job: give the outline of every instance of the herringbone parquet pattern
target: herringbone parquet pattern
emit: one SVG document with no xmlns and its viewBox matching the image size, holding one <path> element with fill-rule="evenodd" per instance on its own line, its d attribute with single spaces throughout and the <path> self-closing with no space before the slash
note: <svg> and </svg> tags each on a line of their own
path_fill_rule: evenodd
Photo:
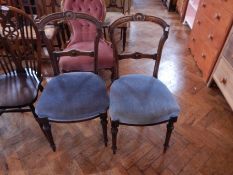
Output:
<svg viewBox="0 0 233 175">
<path fill-rule="evenodd" d="M 159 79 L 166 84 L 176 97 L 181 107 L 181 115 L 175 127 L 171 140 L 170 147 L 166 154 L 162 154 L 166 128 L 165 125 L 146 127 L 130 127 L 120 126 L 119 131 L 118 149 L 116 155 L 112 155 L 111 147 L 110 125 L 108 126 L 109 140 L 109 144 L 106 148 L 103 142 L 101 126 L 98 119 L 81 123 L 73 124 L 52 124 L 52 129 L 57 147 L 57 152 L 53 152 L 37 124 L 30 113 L 3 114 L 0 119 L 0 174 L 5 175 L 9 174 L 14 175 L 29 175 L 40 174 L 44 175 L 57 174 L 62 174 L 66 175 L 73 174 L 81 175 L 86 174 L 93 174 L 136 175 L 141 174 L 150 175 L 154 175 L 158 174 L 163 175 L 233 175 L 233 113 L 218 89 L 217 88 L 209 89 L 201 79 L 201 75 L 196 65 L 187 48 L 187 42 L 189 34 L 189 29 L 182 25 L 176 13 L 169 13 L 162 5 L 160 0 L 133 0 L 133 11 L 159 16 L 166 20 L 171 26 L 169 38 L 164 48 L 159 74 Z M 122 66 L 122 74 L 126 73 L 133 69 L 143 73 L 150 73 L 153 66 L 150 61 L 144 61 L 137 63 L 133 62 L 125 62 Z M 109 82 L 109 76 L 104 74 L 104 78 Z M 141 47 L 145 47 L 142 43 Z M 129 37 L 134 36 L 130 34 Z"/>
</svg>

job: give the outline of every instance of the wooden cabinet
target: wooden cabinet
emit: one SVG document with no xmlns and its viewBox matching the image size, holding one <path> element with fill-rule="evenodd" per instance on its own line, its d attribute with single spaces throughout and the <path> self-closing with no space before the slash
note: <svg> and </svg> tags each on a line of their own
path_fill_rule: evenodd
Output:
<svg viewBox="0 0 233 175">
<path fill-rule="evenodd" d="M 199 4 L 190 37 L 189 43 L 189 47 L 194 58 L 203 75 L 203 80 L 208 81 L 218 57 L 230 28 L 233 18 L 233 0 L 200 0 L 200 4 Z"/>
<path fill-rule="evenodd" d="M 212 80 L 214 80 L 220 89 L 226 99 L 233 110 L 233 26 L 227 39 L 223 49 L 221 53 L 217 63 L 215 67 L 209 83 L 211 83 Z"/>
</svg>

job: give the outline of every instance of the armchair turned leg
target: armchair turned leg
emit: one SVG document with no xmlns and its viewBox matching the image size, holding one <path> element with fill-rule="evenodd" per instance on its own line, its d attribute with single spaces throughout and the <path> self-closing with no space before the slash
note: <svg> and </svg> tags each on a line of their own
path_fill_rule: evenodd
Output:
<svg viewBox="0 0 233 175">
<path fill-rule="evenodd" d="M 112 121 L 111 124 L 112 139 L 112 148 L 113 154 L 115 154 L 117 149 L 116 142 L 117 144 L 117 137 L 119 122 L 117 121 Z"/>
<path fill-rule="evenodd" d="M 107 133 L 107 122 L 108 124 L 107 117 L 107 113 L 103 113 L 105 114 L 101 114 L 100 119 L 101 119 L 101 123 L 103 131 L 104 141 L 106 147 L 107 145 L 108 140 Z"/>
<path fill-rule="evenodd" d="M 174 125 L 173 125 L 176 120 L 172 119 L 170 119 L 167 125 L 167 130 L 164 146 L 164 154 L 169 146 L 169 143 L 172 132 L 174 128 Z"/>
</svg>

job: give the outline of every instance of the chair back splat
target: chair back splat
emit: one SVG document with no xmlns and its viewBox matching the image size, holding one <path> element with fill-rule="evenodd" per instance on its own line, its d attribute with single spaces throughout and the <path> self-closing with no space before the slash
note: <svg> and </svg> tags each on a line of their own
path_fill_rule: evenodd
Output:
<svg viewBox="0 0 233 175">
<path fill-rule="evenodd" d="M 148 126 L 167 123 L 167 131 L 164 146 L 164 152 L 167 150 L 170 138 L 173 128 L 173 123 L 176 122 L 180 111 L 179 106 L 169 89 L 161 81 L 157 79 L 159 66 L 161 58 L 163 47 L 166 40 L 168 38 L 169 26 L 163 19 L 157 17 L 145 15 L 137 12 L 137 14 L 120 18 L 110 25 L 110 36 L 113 46 L 114 55 L 116 62 L 116 77 L 110 89 L 110 102 L 109 113 L 112 123 L 112 148 L 114 155 L 118 146 L 116 146 L 118 127 L 121 123 L 122 125 L 141 126 Z M 123 52 L 118 52 L 118 42 L 115 31 L 118 27 L 130 22 L 129 42 L 127 51 Z M 144 75 L 146 72 L 150 64 L 143 69 L 132 61 L 136 59 L 142 59 L 136 61 L 149 61 L 148 58 L 154 60 L 153 72 L 153 76 Z M 130 63 L 137 65 L 133 70 L 137 72 L 137 74 L 133 74 L 121 75 L 123 71 L 130 70 Z M 154 36 L 157 41 L 157 46 L 150 43 L 150 42 Z M 124 62 L 126 58 L 130 62 Z M 153 48 L 151 49 L 147 48 L 148 46 Z"/>
</svg>

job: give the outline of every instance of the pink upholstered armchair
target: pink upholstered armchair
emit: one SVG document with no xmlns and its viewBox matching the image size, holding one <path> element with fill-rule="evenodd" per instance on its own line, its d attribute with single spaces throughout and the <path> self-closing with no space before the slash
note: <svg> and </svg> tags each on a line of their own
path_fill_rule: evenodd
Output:
<svg viewBox="0 0 233 175">
<path fill-rule="evenodd" d="M 94 44 L 94 40 L 96 33 L 96 29 L 94 25 L 83 20 L 75 21 L 69 21 L 68 25 L 69 25 L 71 33 L 70 40 L 65 50 L 69 50 L 77 48 L 83 50 L 93 50 Z M 70 11 L 86 13 L 96 18 L 101 21 L 105 19 L 106 10 L 103 0 L 63 0 L 63 11 Z M 60 58 L 59 65 L 60 69 L 64 72 L 75 71 L 92 71 L 94 67 L 93 63 L 93 58 L 86 56 L 81 56 L 75 57 L 65 56 Z M 98 57 L 98 64 L 100 69 L 110 69 L 113 73 L 113 67 L 114 63 L 113 56 L 113 52 L 110 44 L 103 39 L 99 42 Z"/>
</svg>

